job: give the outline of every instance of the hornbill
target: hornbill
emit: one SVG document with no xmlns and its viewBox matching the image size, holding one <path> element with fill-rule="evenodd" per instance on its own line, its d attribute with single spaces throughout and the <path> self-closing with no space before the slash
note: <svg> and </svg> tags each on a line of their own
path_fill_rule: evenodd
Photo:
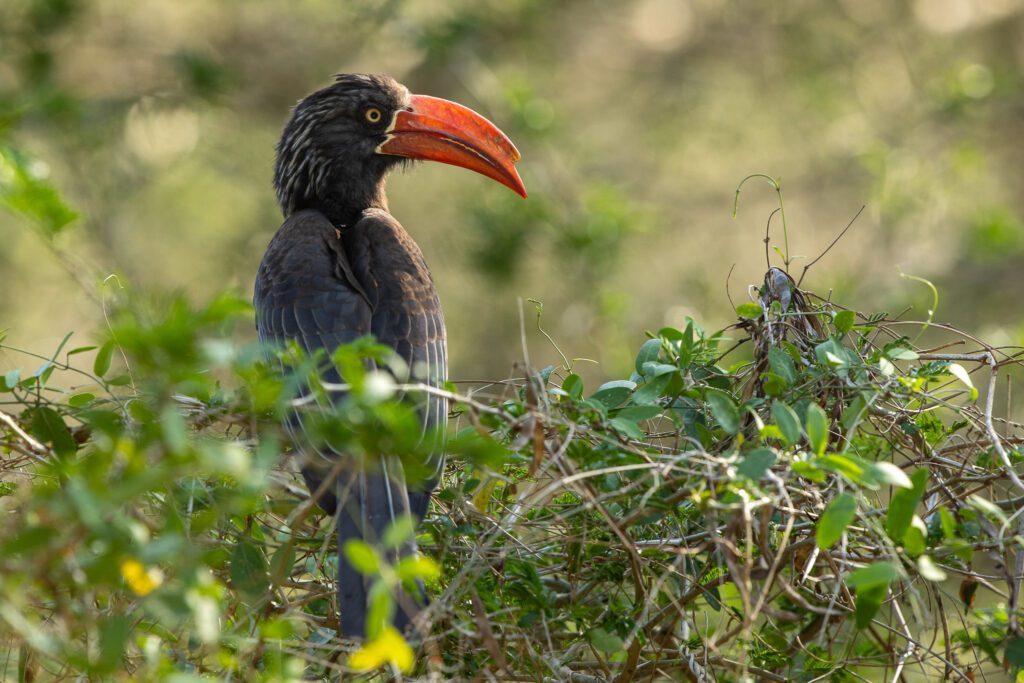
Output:
<svg viewBox="0 0 1024 683">
<path fill-rule="evenodd" d="M 464 167 L 496 180 L 525 198 L 525 188 L 513 164 L 521 157 L 512 142 L 492 123 L 464 106 L 438 98 L 413 94 L 390 77 L 342 74 L 331 85 L 307 96 L 296 105 L 276 149 L 274 186 L 285 220 L 270 242 L 255 280 L 254 299 L 258 337 L 267 346 L 294 341 L 310 355 L 322 348 L 329 357 L 338 346 L 372 334 L 378 342 L 392 348 L 419 380 L 436 385 L 447 379 L 446 332 L 437 292 L 419 247 L 388 210 L 384 181 L 389 171 L 407 160 L 430 160 Z M 341 549 L 349 538 L 374 542 L 395 518 L 409 513 L 422 520 L 444 464 L 440 446 L 427 464 L 428 481 L 408 487 L 398 460 L 384 453 L 374 468 L 358 462 L 351 456 L 306 438 L 302 412 L 295 410 L 286 424 L 311 494 L 326 486 L 318 504 L 336 519 L 338 550 L 338 596 L 341 635 L 360 638 L 368 610 L 368 582 L 348 561 Z M 446 400 L 432 395 L 418 409 L 425 430 L 443 425 L 447 412 Z M 393 624 L 400 629 L 407 625 L 416 605 L 408 596 L 399 596 L 399 609 Z M 331 365 L 322 371 L 323 381 L 341 383 L 343 379 Z M 340 472 L 335 481 L 325 481 L 331 472 Z M 402 552 L 415 552 L 414 542 Z"/>
</svg>

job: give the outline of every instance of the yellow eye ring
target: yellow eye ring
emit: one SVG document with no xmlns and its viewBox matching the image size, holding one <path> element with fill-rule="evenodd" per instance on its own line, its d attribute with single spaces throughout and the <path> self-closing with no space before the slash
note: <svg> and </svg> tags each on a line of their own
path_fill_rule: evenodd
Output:
<svg viewBox="0 0 1024 683">
<path fill-rule="evenodd" d="M 366 109 L 364 113 L 364 117 L 367 122 L 371 124 L 378 124 L 382 119 L 382 114 L 381 110 L 375 107 L 371 107 Z"/>
</svg>

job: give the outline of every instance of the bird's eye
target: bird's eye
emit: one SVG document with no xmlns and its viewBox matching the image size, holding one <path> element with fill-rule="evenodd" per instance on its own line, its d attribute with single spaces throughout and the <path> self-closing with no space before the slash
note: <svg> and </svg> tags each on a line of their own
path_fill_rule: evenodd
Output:
<svg viewBox="0 0 1024 683">
<path fill-rule="evenodd" d="M 364 117 L 367 122 L 371 124 L 378 124 L 382 119 L 382 113 L 380 109 L 375 107 L 370 107 L 364 111 Z"/>
</svg>

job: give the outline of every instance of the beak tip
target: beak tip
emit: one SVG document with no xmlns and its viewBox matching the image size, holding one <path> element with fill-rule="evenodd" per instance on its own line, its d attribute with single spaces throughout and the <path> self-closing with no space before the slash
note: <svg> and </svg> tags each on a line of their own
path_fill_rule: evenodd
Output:
<svg viewBox="0 0 1024 683">
<path fill-rule="evenodd" d="M 526 187 L 517 170 L 511 163 L 507 168 L 507 176 L 503 183 L 517 194 L 524 199 L 528 198 Z"/>
</svg>

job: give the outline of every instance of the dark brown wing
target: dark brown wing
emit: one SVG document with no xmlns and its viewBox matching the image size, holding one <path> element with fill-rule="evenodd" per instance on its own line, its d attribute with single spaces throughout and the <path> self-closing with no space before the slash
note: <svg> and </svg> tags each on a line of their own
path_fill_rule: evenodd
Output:
<svg viewBox="0 0 1024 683">
<path fill-rule="evenodd" d="M 412 379 L 439 387 L 447 380 L 447 360 L 446 333 L 442 309 L 431 275 L 419 248 L 397 220 L 383 210 L 373 209 L 363 212 L 361 220 L 342 236 L 346 247 L 351 254 L 354 274 L 363 286 L 373 308 L 371 331 L 380 343 L 393 348 L 410 369 Z M 425 434 L 435 438 L 433 454 L 427 464 L 431 474 L 427 481 L 414 485 L 409 491 L 411 511 L 420 519 L 425 515 L 430 495 L 440 476 L 444 461 L 441 428 L 447 419 L 447 400 L 434 395 L 422 397 L 422 413 Z"/>
<path fill-rule="evenodd" d="M 258 272 L 254 290 L 257 332 L 262 343 L 279 347 L 294 339 L 309 355 L 322 348 L 329 357 L 335 348 L 369 334 L 371 330 L 371 305 L 356 283 L 346 276 L 347 260 L 332 224 L 320 212 L 304 211 L 292 216 L 282 225 L 268 247 Z M 306 438 L 302 411 L 295 411 L 290 416 L 287 426 L 300 457 L 300 465 L 311 492 L 316 491 L 339 454 L 312 445 L 312 441 Z M 332 515 L 336 507 L 335 491 L 329 490 L 318 502 Z M 338 383 L 342 381 L 336 369 L 331 366 L 324 371 L 324 381 Z"/>
</svg>

